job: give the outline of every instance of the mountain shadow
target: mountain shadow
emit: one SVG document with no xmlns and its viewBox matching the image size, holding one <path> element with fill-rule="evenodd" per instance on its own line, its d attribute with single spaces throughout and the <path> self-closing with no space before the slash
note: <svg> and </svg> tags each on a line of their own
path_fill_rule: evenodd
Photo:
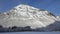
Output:
<svg viewBox="0 0 60 34">
<path fill-rule="evenodd" d="M 56 31 L 60 31 L 60 21 L 58 21 L 54 22 L 54 23 L 47 26 L 48 27 L 43 28 L 43 30 L 47 32 Z"/>
</svg>

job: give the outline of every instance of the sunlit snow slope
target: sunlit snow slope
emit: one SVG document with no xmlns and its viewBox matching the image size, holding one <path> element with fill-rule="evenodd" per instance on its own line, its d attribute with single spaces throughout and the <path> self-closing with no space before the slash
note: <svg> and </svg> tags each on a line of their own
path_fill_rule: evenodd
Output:
<svg viewBox="0 0 60 34">
<path fill-rule="evenodd" d="M 31 26 L 31 28 L 38 28 L 45 27 L 49 25 L 54 23 L 54 22 L 58 19 L 49 12 L 43 9 L 38 9 L 28 5 L 20 4 L 22 5 L 19 5 L 13 8 L 12 9 L 1 14 L 0 15 L 0 25 L 3 25 L 5 27 L 9 27 L 16 26 L 20 27 Z"/>
</svg>

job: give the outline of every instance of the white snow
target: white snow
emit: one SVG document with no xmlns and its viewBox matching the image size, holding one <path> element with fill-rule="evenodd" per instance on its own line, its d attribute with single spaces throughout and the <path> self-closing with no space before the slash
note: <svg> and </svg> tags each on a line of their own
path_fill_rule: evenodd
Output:
<svg viewBox="0 0 60 34">
<path fill-rule="evenodd" d="M 19 26 L 23 27 L 27 26 L 31 26 L 31 28 L 38 28 L 45 27 L 49 25 L 54 23 L 54 22 L 58 19 L 53 16 L 49 15 L 46 15 L 50 13 L 47 11 L 39 11 L 42 9 L 35 8 L 31 6 L 22 4 L 20 5 L 19 5 L 8 11 L 3 14 L 0 14 L 0 25 L 3 25 L 5 27 L 9 27 L 16 26 L 21 27 Z"/>
</svg>

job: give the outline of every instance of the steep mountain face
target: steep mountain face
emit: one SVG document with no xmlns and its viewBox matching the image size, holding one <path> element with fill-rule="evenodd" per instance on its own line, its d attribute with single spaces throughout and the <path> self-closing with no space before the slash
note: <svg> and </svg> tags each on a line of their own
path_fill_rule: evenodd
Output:
<svg viewBox="0 0 60 34">
<path fill-rule="evenodd" d="M 0 15 L 0 25 L 2 25 L 4 27 L 10 27 L 15 26 L 20 27 L 31 26 L 31 28 L 40 28 L 45 27 L 49 25 L 54 23 L 57 19 L 54 15 L 53 17 L 53 14 L 52 14 L 47 11 L 42 9 L 38 9 L 28 5 L 20 4 L 22 5 L 19 5 L 15 7 L 8 11 L 1 14 Z"/>
</svg>

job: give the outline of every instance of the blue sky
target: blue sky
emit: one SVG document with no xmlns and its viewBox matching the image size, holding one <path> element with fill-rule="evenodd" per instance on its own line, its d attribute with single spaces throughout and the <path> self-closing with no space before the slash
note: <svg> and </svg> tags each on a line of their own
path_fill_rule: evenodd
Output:
<svg viewBox="0 0 60 34">
<path fill-rule="evenodd" d="M 34 7 L 41 9 L 44 9 L 55 14 L 56 15 L 60 14 L 60 0 L 0 0 L 0 12 L 4 12 L 8 10 L 9 10 L 15 6 L 19 5 L 20 4 L 27 4 Z"/>
</svg>

